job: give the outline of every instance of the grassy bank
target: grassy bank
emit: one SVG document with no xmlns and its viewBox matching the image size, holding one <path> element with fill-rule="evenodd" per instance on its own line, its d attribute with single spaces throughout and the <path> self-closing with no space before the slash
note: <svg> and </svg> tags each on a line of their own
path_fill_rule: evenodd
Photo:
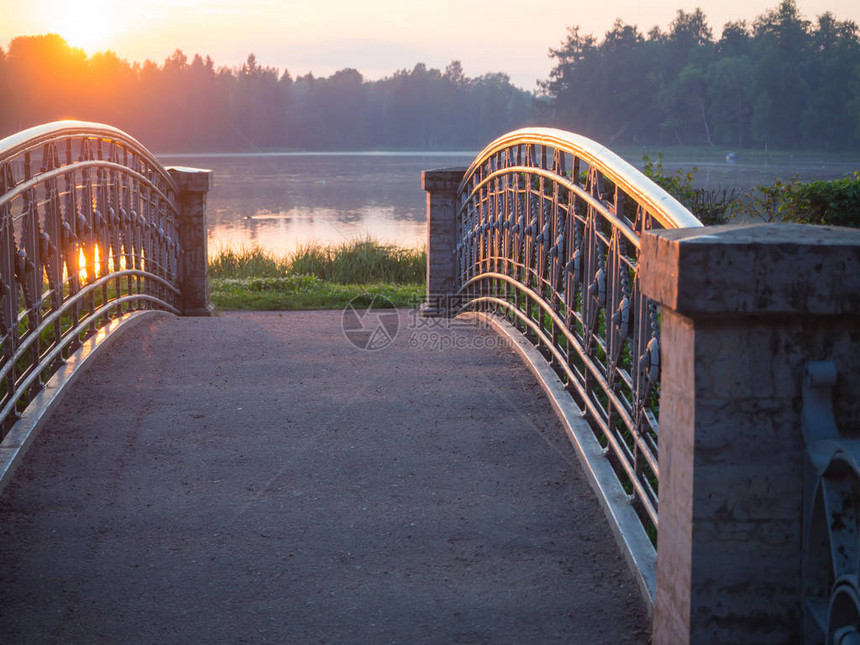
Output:
<svg viewBox="0 0 860 645">
<path fill-rule="evenodd" d="M 333 309 L 342 308 L 355 298 L 368 303 L 374 295 L 386 296 L 396 307 L 413 307 L 422 301 L 425 287 L 426 256 L 424 250 L 404 249 L 370 240 L 361 240 L 335 246 L 305 245 L 288 257 L 278 257 L 259 248 L 223 249 L 209 262 L 210 284 L 213 304 L 220 309 L 268 310 Z"/>
</svg>

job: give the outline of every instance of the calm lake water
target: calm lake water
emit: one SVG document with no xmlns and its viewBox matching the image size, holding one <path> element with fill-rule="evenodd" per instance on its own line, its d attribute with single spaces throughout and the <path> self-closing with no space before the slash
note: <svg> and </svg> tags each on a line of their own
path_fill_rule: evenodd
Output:
<svg viewBox="0 0 860 645">
<path fill-rule="evenodd" d="M 727 163 L 727 153 L 733 151 L 717 148 L 681 148 L 666 148 L 663 161 L 664 170 L 683 169 L 686 173 L 696 168 L 694 175 L 694 186 L 706 188 L 728 187 L 746 192 L 758 185 L 770 185 L 777 179 L 788 181 L 795 177 L 802 181 L 828 180 L 852 176 L 854 172 L 860 170 L 860 153 L 843 154 L 839 153 L 803 152 L 793 153 L 785 152 L 769 153 L 763 150 L 740 150 L 735 153 L 736 161 Z M 632 150 L 622 149 L 618 153 L 636 167 L 643 167 L 642 157 L 645 151 L 641 149 Z M 656 160 L 656 153 L 651 153 L 651 159 Z"/>
<path fill-rule="evenodd" d="M 225 247 L 238 248 L 257 245 L 281 256 L 309 243 L 336 244 L 368 236 L 381 241 L 407 247 L 423 246 L 426 240 L 426 194 L 421 188 L 421 170 L 454 166 L 469 166 L 475 153 L 377 153 L 289 154 L 158 155 L 161 163 L 207 168 L 214 170 L 215 187 L 207 197 L 210 255 Z"/>
<path fill-rule="evenodd" d="M 421 171 L 436 168 L 469 165 L 476 153 L 460 153 L 288 153 L 256 154 L 158 155 L 164 165 L 181 165 L 213 169 L 216 184 L 208 199 L 209 249 L 211 255 L 221 249 L 259 246 L 280 256 L 308 243 L 334 244 L 367 237 L 409 248 L 425 244 L 426 193 L 421 189 Z M 667 150 L 663 163 L 665 170 L 698 168 L 695 184 L 706 187 L 728 186 L 746 190 L 760 183 L 770 183 L 778 177 L 788 181 L 794 174 L 804 180 L 839 178 L 860 169 L 860 154 L 849 158 L 830 155 L 767 155 L 762 152 L 741 152 L 735 164 L 726 163 L 724 151 L 697 150 L 693 157 L 688 149 Z M 620 154 L 636 167 L 642 167 L 642 150 L 619 150 Z"/>
</svg>

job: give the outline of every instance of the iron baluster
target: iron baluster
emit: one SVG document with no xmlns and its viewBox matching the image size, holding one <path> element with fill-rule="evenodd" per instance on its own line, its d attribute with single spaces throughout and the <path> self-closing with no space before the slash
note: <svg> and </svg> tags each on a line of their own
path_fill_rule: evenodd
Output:
<svg viewBox="0 0 860 645">
<path fill-rule="evenodd" d="M 176 187 L 166 170 L 137 141 L 113 127 L 72 121 L 41 125 L 0 141 L 0 342 L 2 346 L 0 369 L 0 439 L 16 420 L 18 408 L 28 402 L 58 365 L 104 322 L 127 311 L 155 307 L 178 313 L 175 297 L 179 290 L 179 243 L 176 226 Z M 159 235 L 150 234 L 152 220 L 157 220 Z"/>
<path fill-rule="evenodd" d="M 641 233 L 652 228 L 700 226 L 699 222 L 684 208 L 635 169 L 598 144 L 572 134 L 550 129 L 529 129 L 510 133 L 489 144 L 465 173 L 458 192 L 459 221 L 464 223 L 456 246 L 461 257 L 484 252 L 491 262 L 470 263 L 474 270 L 460 273 L 459 291 L 464 309 L 490 310 L 510 320 L 539 348 L 583 409 L 619 477 L 635 499 L 646 524 L 657 527 L 657 431 L 659 380 L 659 312 L 655 304 L 640 297 L 637 265 Z M 483 242 L 475 232 L 478 217 L 490 235 Z"/>
<path fill-rule="evenodd" d="M 802 600 L 804 643 L 854 643 L 860 640 L 860 507 L 860 448 L 856 440 L 842 435 L 836 424 L 833 408 L 833 390 L 836 386 L 838 375 L 833 361 L 816 361 L 807 364 L 803 380 L 803 436 L 806 450 L 804 475 L 802 577 Z"/>
</svg>

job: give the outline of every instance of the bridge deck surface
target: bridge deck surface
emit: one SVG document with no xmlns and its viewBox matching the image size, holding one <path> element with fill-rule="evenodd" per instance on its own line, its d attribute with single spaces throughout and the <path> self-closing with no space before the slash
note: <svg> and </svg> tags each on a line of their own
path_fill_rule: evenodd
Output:
<svg viewBox="0 0 860 645">
<path fill-rule="evenodd" d="M 647 643 L 647 612 L 572 449 L 540 388 L 515 355 L 490 331 L 461 323 L 453 329 L 430 328 L 403 311 L 394 343 L 376 352 L 356 350 L 342 334 L 340 312 L 228 313 L 209 320 L 154 316 L 121 336 L 71 388 L 0 499 L 0 643 Z"/>
</svg>

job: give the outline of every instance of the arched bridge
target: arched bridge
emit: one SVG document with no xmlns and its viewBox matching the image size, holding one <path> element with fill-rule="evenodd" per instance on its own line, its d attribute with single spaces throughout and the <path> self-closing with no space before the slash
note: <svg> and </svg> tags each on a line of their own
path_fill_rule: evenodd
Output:
<svg viewBox="0 0 860 645">
<path fill-rule="evenodd" d="M 856 231 L 793 226 L 704 227 L 673 198 L 608 149 L 573 133 L 538 128 L 512 132 L 491 143 L 469 167 L 424 172 L 428 201 L 429 277 L 425 315 L 448 316 L 475 311 L 513 339 L 542 383 L 577 450 L 629 560 L 654 604 L 654 642 L 849 642 L 860 638 L 860 522 L 860 453 L 850 437 L 858 419 L 858 379 L 848 356 L 857 356 L 859 299 L 860 237 Z M 838 372 L 842 395 L 831 399 Z"/>
<path fill-rule="evenodd" d="M 698 227 L 702 224 L 672 197 L 615 154 L 587 138 L 542 128 L 511 133 L 490 144 L 464 173 L 456 193 L 455 302 L 443 306 L 488 312 L 508 321 L 536 345 L 598 429 L 597 439 L 610 450 L 621 480 L 630 489 L 647 527 L 657 532 L 657 417 L 660 356 L 657 304 L 641 292 L 638 267 L 642 233 L 656 229 Z"/>
<path fill-rule="evenodd" d="M 206 243 L 201 200 L 193 195 L 206 195 L 209 173 L 165 168 L 138 141 L 114 127 L 70 120 L 32 128 L 0 141 L 0 341 L 4 350 L 1 370 L 0 425 L 4 435 L 30 400 L 37 395 L 53 372 L 101 329 L 124 322 L 141 310 L 161 309 L 177 314 L 196 314 L 206 310 L 207 294 L 197 286 L 205 272 Z"/>
<path fill-rule="evenodd" d="M 61 121 L 0 140 L 0 332 L 3 341 L 0 530 L 0 633 L 8 639 L 77 642 L 212 640 L 369 642 L 647 642 L 771 642 L 850 643 L 859 633 L 860 461 L 851 433 L 860 417 L 858 380 L 860 241 L 856 232 L 789 225 L 703 228 L 680 204 L 611 151 L 577 135 L 545 128 L 511 132 L 490 144 L 469 167 L 424 172 L 428 197 L 428 290 L 421 312 L 399 312 L 400 329 L 431 327 L 451 341 L 429 349 L 411 347 L 405 332 L 380 352 L 361 351 L 347 341 L 339 312 L 211 316 L 206 280 L 205 194 L 213 182 L 209 171 L 163 167 L 138 141 L 110 126 Z M 534 374 L 519 368 L 512 347 Z"/>
</svg>

